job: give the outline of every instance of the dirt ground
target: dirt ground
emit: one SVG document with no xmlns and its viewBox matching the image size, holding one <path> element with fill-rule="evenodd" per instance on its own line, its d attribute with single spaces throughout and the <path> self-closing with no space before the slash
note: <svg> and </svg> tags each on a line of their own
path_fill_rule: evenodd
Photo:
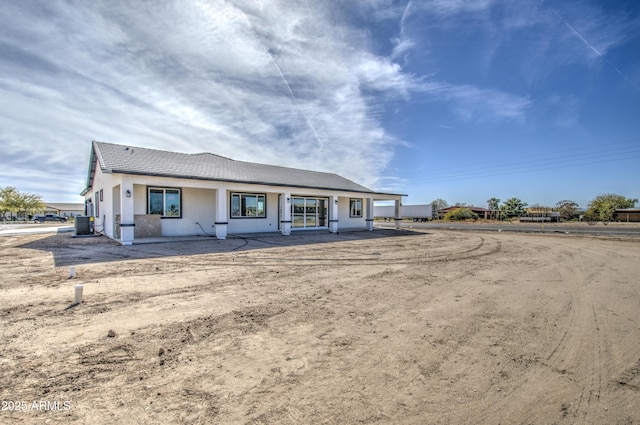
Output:
<svg viewBox="0 0 640 425">
<path fill-rule="evenodd" d="M 446 231 L 418 230 L 341 233 L 202 240 L 121 247 L 105 238 L 74 239 L 68 234 L 0 237 L 1 423 L 168 424 L 640 424 L 640 239 Z M 73 307 L 74 285 L 84 285 L 84 303 Z M 69 266 L 75 266 L 76 278 L 69 279 Z"/>
</svg>

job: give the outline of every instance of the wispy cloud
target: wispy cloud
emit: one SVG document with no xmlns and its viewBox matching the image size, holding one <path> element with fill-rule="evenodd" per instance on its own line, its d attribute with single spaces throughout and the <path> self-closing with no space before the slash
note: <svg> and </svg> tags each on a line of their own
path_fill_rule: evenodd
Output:
<svg viewBox="0 0 640 425">
<path fill-rule="evenodd" d="M 527 81 L 534 82 L 545 78 L 555 69 L 577 63 L 583 63 L 588 66 L 597 58 L 602 58 L 626 79 L 621 71 L 606 58 L 608 51 L 623 42 L 638 24 L 638 19 L 631 19 L 627 16 L 605 12 L 599 5 L 584 1 L 564 3 L 534 2 L 526 0 L 431 0 L 412 4 L 412 14 L 422 17 L 426 34 L 421 34 L 423 38 L 437 37 L 443 28 L 450 34 L 466 34 L 467 39 L 473 40 L 482 46 L 482 54 L 478 55 L 476 63 L 483 62 L 483 71 L 490 74 L 496 72 L 494 61 L 499 63 L 496 57 L 507 52 L 511 55 L 520 55 L 521 59 L 512 65 Z M 516 41 L 519 47 L 519 53 L 511 48 Z M 417 37 L 404 36 L 415 41 Z M 585 48 L 576 48 L 579 43 Z"/>
<path fill-rule="evenodd" d="M 531 107 L 532 102 L 528 97 L 519 96 L 493 89 L 485 89 L 472 86 L 452 86 L 446 92 L 455 103 L 455 109 L 459 116 L 468 121 L 485 122 L 489 122 L 499 120 L 514 120 L 520 122 L 524 122 L 527 109 Z"/>
<path fill-rule="evenodd" d="M 391 57 L 396 59 L 402 56 L 414 47 L 415 43 L 410 37 L 407 33 L 406 29 L 407 21 L 410 17 L 414 8 L 412 1 L 408 1 L 402 12 L 401 19 L 400 17 L 399 34 L 393 40 L 395 45 Z"/>
<path fill-rule="evenodd" d="M 380 102 L 371 93 L 405 97 L 416 88 L 416 80 L 389 59 L 370 52 L 363 32 L 332 20 L 332 11 L 318 3 L 192 1 L 170 2 L 94 2 L 71 5 L 64 2 L 31 3 L 17 2 L 5 5 L 0 12 L 1 92 L 4 103 L 14 105 L 0 111 L 0 136 L 4 150 L 28 159 L 33 151 L 47 149 L 55 164 L 83 180 L 89 143 L 93 139 L 183 151 L 211 151 L 234 158 L 337 172 L 367 185 L 376 186 L 380 173 L 387 165 L 397 141 L 385 131 L 375 114 Z M 8 184 L 11 176 L 3 175 L 2 184 Z M 41 167 L 34 159 L 32 168 Z"/>
<path fill-rule="evenodd" d="M 527 0 L 430 0 L 422 2 L 408 2 L 403 12 L 399 34 L 395 41 L 394 57 L 410 62 L 411 52 L 424 52 L 423 63 L 434 63 L 432 76 L 424 77 L 424 91 L 435 101 L 448 101 L 452 111 L 460 118 L 468 122 L 493 122 L 511 120 L 522 123 L 527 122 L 527 114 L 536 107 L 536 91 L 550 78 L 576 65 L 582 66 L 587 71 L 591 69 L 595 59 L 602 60 L 633 86 L 637 87 L 607 56 L 608 52 L 623 42 L 634 22 L 623 16 L 606 13 L 597 5 L 580 1 L 569 4 L 553 5 L 554 9 L 546 2 L 531 2 Z M 456 51 L 458 66 L 471 68 L 475 72 L 460 72 L 456 69 L 442 68 L 452 54 L 451 49 Z"/>
</svg>

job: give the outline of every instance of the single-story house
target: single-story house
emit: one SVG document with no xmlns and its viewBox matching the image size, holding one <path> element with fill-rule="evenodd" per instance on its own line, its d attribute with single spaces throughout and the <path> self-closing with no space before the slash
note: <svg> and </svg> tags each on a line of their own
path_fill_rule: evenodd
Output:
<svg viewBox="0 0 640 425">
<path fill-rule="evenodd" d="M 84 214 L 84 203 L 51 203 L 45 202 L 45 207 L 42 214 L 56 214 L 60 216 L 67 217 L 73 217 Z"/>
<path fill-rule="evenodd" d="M 92 141 L 86 187 L 80 194 L 85 197 L 85 214 L 94 217 L 95 229 L 127 246 L 141 238 L 164 236 L 212 235 L 224 240 L 228 234 L 236 234 L 280 231 L 283 236 L 302 229 L 324 229 L 336 233 L 338 229 L 357 228 L 373 230 L 373 202 L 379 200 L 394 201 L 398 212 L 403 194 L 382 193 L 376 192 L 336 174 L 232 160 L 212 153 L 188 154 Z"/>
<path fill-rule="evenodd" d="M 44 202 L 44 208 L 36 213 L 23 211 L 15 213 L 6 212 L 4 213 L 0 213 L 0 220 L 30 220 L 35 215 L 56 214 L 60 216 L 69 218 L 84 214 L 85 208 L 83 203 L 54 203 Z"/>
<path fill-rule="evenodd" d="M 622 209 L 616 209 L 614 212 L 615 216 L 615 221 L 624 222 L 640 222 L 640 208 L 626 208 Z"/>
</svg>

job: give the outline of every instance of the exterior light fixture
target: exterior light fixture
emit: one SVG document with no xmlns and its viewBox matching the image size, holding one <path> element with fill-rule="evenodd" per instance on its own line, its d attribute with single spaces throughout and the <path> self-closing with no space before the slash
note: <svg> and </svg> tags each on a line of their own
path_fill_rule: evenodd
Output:
<svg viewBox="0 0 640 425">
<path fill-rule="evenodd" d="M 127 189 L 126 192 L 126 197 L 129 198 L 131 197 L 131 191 Z"/>
<path fill-rule="evenodd" d="M 335 199 L 334 203 L 335 201 L 335 204 L 338 204 L 338 199 Z"/>
</svg>

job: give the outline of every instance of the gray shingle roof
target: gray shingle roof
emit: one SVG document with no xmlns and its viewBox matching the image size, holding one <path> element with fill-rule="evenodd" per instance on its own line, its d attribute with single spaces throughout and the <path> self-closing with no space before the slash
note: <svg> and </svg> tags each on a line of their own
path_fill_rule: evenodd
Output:
<svg viewBox="0 0 640 425">
<path fill-rule="evenodd" d="M 96 158 L 102 171 L 106 173 L 115 173 L 158 176 L 194 179 L 263 184 L 270 185 L 339 190 L 366 193 L 375 193 L 369 189 L 336 174 L 239 161 L 208 153 L 188 154 L 99 142 L 93 141 L 92 152 L 86 191 L 93 185 L 93 168 Z"/>
</svg>

